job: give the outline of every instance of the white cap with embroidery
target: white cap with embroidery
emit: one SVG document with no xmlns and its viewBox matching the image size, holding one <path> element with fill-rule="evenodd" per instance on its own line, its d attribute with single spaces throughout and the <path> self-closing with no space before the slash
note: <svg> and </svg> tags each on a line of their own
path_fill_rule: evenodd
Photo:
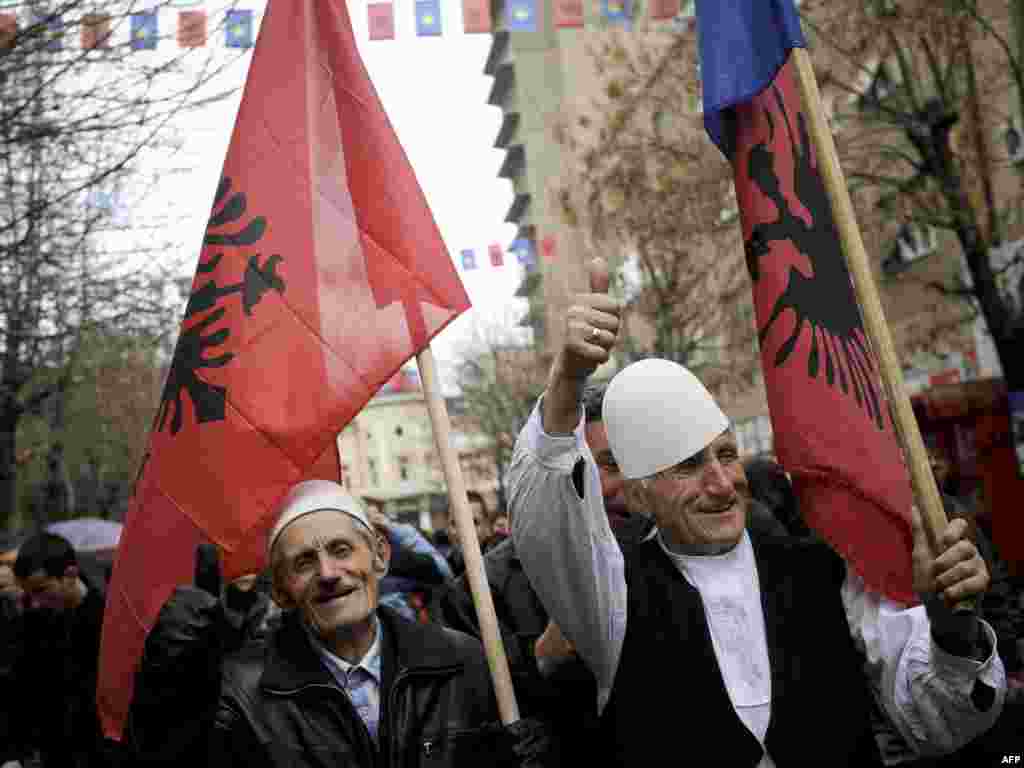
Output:
<svg viewBox="0 0 1024 768">
<path fill-rule="evenodd" d="M 625 477 L 629 479 L 644 478 L 675 465 L 697 454 L 729 427 L 729 421 L 708 391 L 692 372 L 680 364 L 662 359 L 645 359 L 629 365 L 617 374 L 608 385 L 603 401 L 602 414 L 610 448 Z"/>
<path fill-rule="evenodd" d="M 269 563 L 274 544 L 285 528 L 293 522 L 304 515 L 323 510 L 334 510 L 352 517 L 372 532 L 366 511 L 360 501 L 348 493 L 339 484 L 325 480 L 308 480 L 296 484 L 281 501 L 278 506 L 277 519 L 268 536 L 266 554 Z"/>
</svg>

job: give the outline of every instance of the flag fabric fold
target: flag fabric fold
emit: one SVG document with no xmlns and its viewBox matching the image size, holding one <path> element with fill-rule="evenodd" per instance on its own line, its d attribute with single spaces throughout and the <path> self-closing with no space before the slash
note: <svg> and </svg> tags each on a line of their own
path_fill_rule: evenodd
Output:
<svg viewBox="0 0 1024 768">
<path fill-rule="evenodd" d="M 409 164 L 357 52 L 346 4 L 269 0 L 211 212 L 178 341 L 133 496 L 109 591 L 103 634 L 98 701 L 105 733 L 118 738 L 130 704 L 134 669 L 157 612 L 176 584 L 190 583 L 195 546 L 203 539 L 216 543 L 224 555 L 226 578 L 261 570 L 266 532 L 276 503 L 296 481 L 315 476 L 341 478 L 335 437 L 373 395 L 412 355 L 469 306 L 468 298 Z"/>
<path fill-rule="evenodd" d="M 874 354 L 866 333 L 801 106 L 790 49 L 803 44 L 798 15 L 790 0 L 697 0 L 706 130 L 731 161 L 753 294 L 764 377 L 773 428 L 775 453 L 792 477 L 805 519 L 848 563 L 871 590 L 906 604 L 917 602 L 912 586 L 910 509 L 914 497 Z"/>
<path fill-rule="evenodd" d="M 791 0 L 696 0 L 705 126 L 711 138 L 724 151 L 721 112 L 731 106 L 747 102 L 766 88 L 786 61 L 792 48 L 806 46 L 797 11 Z"/>
</svg>

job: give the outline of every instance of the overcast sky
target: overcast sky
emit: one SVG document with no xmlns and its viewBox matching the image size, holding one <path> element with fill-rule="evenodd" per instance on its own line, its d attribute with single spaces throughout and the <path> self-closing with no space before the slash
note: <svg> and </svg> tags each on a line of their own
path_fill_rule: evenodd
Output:
<svg viewBox="0 0 1024 768">
<path fill-rule="evenodd" d="M 475 307 L 435 339 L 434 348 L 444 370 L 464 347 L 476 328 L 509 321 L 521 303 L 512 296 L 522 275 L 513 255 L 507 254 L 504 268 L 491 268 L 486 249 L 491 241 L 506 246 L 515 236 L 515 226 L 502 222 L 513 197 L 509 181 L 496 176 L 504 153 L 491 147 L 501 122 L 501 111 L 485 102 L 493 80 L 482 72 L 491 39 L 489 35 L 467 35 L 462 32 L 461 5 L 454 0 L 442 0 L 443 36 L 436 38 L 415 37 L 413 0 L 395 0 L 396 40 L 369 42 L 366 27 L 366 4 L 361 0 L 348 0 L 359 50 L 400 140 L 409 157 L 453 259 L 461 266 L 460 250 L 476 248 L 478 269 L 460 272 Z M 214 86 L 219 91 L 231 85 L 240 87 L 236 97 L 183 117 L 178 126 L 182 149 L 172 160 L 152 156 L 146 161 L 154 165 L 166 163 L 178 172 L 164 174 L 160 190 L 150 194 L 133 209 L 133 223 L 163 219 L 169 205 L 176 215 L 166 218 L 169 238 L 182 242 L 189 253 L 189 272 L 194 268 L 251 56 L 241 58 Z M 229 59 L 232 53 L 223 47 L 223 32 L 210 34 L 214 55 Z M 206 2 L 211 27 L 221 23 L 220 5 Z M 238 2 L 238 7 L 251 8 L 261 20 L 265 2 Z M 161 14 L 162 35 L 174 21 L 174 11 Z M 159 44 L 171 55 L 177 48 L 172 38 Z"/>
</svg>

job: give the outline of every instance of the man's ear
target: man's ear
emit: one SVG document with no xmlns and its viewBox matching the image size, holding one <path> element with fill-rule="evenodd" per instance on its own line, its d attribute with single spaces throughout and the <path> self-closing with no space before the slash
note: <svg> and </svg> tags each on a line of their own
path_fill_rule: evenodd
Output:
<svg viewBox="0 0 1024 768">
<path fill-rule="evenodd" d="M 291 598 L 279 585 L 277 579 L 273 577 L 271 587 L 271 596 L 274 602 L 283 610 L 290 610 L 296 607 L 296 603 Z"/>
<path fill-rule="evenodd" d="M 642 480 L 627 480 L 623 487 L 623 495 L 626 502 L 627 508 L 631 513 L 652 516 L 648 507 L 646 491 Z"/>
<path fill-rule="evenodd" d="M 373 566 L 379 577 L 382 577 L 387 574 L 389 566 L 391 554 L 391 549 L 390 542 L 387 536 L 375 531 L 374 536 L 376 543 L 374 554 Z"/>
</svg>

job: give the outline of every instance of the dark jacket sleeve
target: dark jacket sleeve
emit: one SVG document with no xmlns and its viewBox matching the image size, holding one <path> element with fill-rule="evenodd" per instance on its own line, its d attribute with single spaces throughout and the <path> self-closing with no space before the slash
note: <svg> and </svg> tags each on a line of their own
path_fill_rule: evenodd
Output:
<svg viewBox="0 0 1024 768">
<path fill-rule="evenodd" d="M 146 641 L 142 660 L 136 675 L 135 690 L 129 716 L 132 750 L 138 763 L 145 766 L 203 764 L 206 746 L 220 690 L 220 669 L 223 651 L 219 629 L 221 622 L 219 601 L 204 591 L 192 588 L 179 588 L 162 609 Z"/>
</svg>

